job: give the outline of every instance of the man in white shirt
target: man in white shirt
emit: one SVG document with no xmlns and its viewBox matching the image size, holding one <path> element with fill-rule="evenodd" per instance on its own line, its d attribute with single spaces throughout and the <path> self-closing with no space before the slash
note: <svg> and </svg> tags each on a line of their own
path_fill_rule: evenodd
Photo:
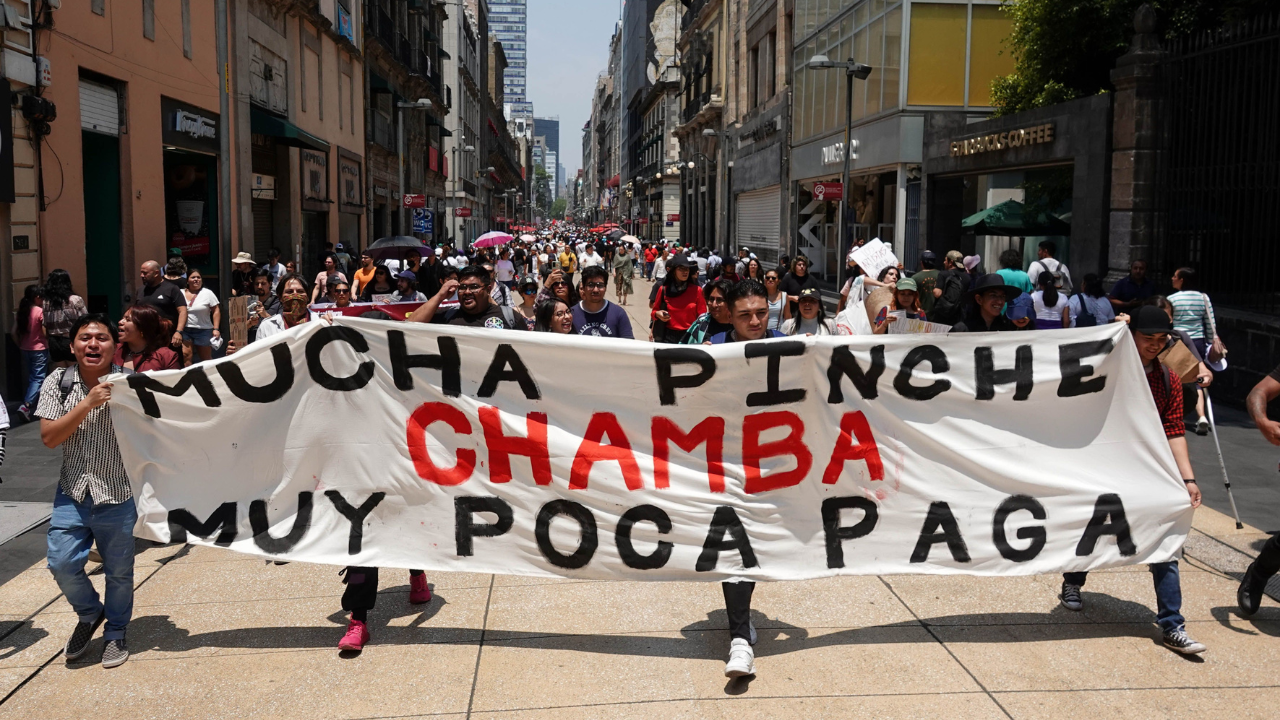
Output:
<svg viewBox="0 0 1280 720">
<path fill-rule="evenodd" d="M 715 249 L 712 249 L 707 260 L 707 272 L 709 277 L 716 274 L 716 269 L 722 265 L 722 260 Z"/>
<path fill-rule="evenodd" d="M 587 245 L 586 252 L 582 253 L 579 258 L 579 271 L 583 270 L 588 267 L 599 266 L 604 265 L 604 258 L 596 252 L 594 245 Z"/>
<path fill-rule="evenodd" d="M 698 270 L 698 282 L 700 286 L 705 285 L 707 278 L 708 259 L 700 254 L 696 254 L 688 258 L 696 263 Z"/>
<path fill-rule="evenodd" d="M 1063 294 L 1070 296 L 1073 291 L 1073 285 L 1068 267 L 1054 258 L 1056 251 L 1056 243 L 1050 240 L 1044 240 L 1039 243 L 1038 252 L 1038 260 L 1031 263 L 1027 271 L 1033 285 L 1038 288 L 1040 273 L 1047 271 L 1055 274 L 1055 285 Z"/>
</svg>

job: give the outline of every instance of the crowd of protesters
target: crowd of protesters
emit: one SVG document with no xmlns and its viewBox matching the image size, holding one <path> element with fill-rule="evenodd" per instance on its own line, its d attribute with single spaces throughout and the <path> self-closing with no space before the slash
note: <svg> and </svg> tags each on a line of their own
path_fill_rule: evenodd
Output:
<svg viewBox="0 0 1280 720">
<path fill-rule="evenodd" d="M 648 299 L 648 341 L 671 344 L 722 344 L 791 336 L 824 336 L 851 332 L 836 318 L 847 312 L 866 312 L 867 303 L 879 296 L 883 310 L 864 325 L 866 334 L 893 333 L 893 323 L 914 320 L 944 326 L 954 333 L 1043 331 L 1127 321 L 1172 451 L 1194 507 L 1201 501 L 1187 455 L 1183 384 L 1196 393 L 1196 433 L 1206 432 L 1203 393 L 1226 351 L 1216 332 L 1212 303 L 1197 288 L 1195 270 L 1180 267 L 1171 278 L 1174 294 L 1159 296 L 1140 259 L 1107 294 L 1097 274 L 1084 274 L 1077 284 L 1051 241 L 1042 242 L 1027 270 L 1017 249 L 1001 252 L 996 272 L 983 272 L 980 256 L 922 251 L 918 271 L 886 266 L 869 277 L 849 254 L 847 278 L 831 317 L 821 284 L 804 254 L 765 263 L 744 246 L 732 258 L 701 248 L 558 230 L 495 249 L 419 248 L 389 259 L 365 251 L 354 258 L 339 245 L 320 259 L 321 270 L 310 280 L 273 250 L 260 265 L 246 252 L 235 257 L 230 294 L 248 298 L 247 342 L 258 342 L 333 312 L 468 327 L 636 339 L 626 310 L 638 277 L 653 283 Z M 70 661 L 83 656 L 98 625 L 106 623 L 103 666 L 117 666 L 128 658 L 126 631 L 132 608 L 134 504 L 107 408 L 111 390 L 100 381 L 110 374 L 172 369 L 244 349 L 222 339 L 223 305 L 196 269 L 175 258 L 166 263 L 142 262 L 137 300 L 116 323 L 88 308 L 64 270 L 54 270 L 43 285 L 26 287 L 13 331 L 28 380 L 19 413 L 27 420 L 41 418 L 44 443 L 63 447 L 63 461 L 49 536 L 49 568 L 80 619 L 65 647 Z M 1163 642 L 1177 652 L 1195 654 L 1206 648 L 1185 633 L 1177 561 L 1151 565 Z M 378 568 L 349 566 L 341 574 L 346 587 L 341 603 L 350 620 L 338 647 L 356 652 L 372 639 L 366 620 L 377 598 Z M 732 636 L 726 676 L 753 674 L 756 633 L 750 619 L 751 582 L 727 582 L 722 586 Z M 1238 598 L 1242 611 L 1255 612 L 1267 579 L 1280 570 L 1280 539 L 1273 539 L 1243 578 Z M 1280 424 L 1266 418 L 1266 403 L 1280 394 L 1280 367 L 1250 397 L 1250 412 L 1268 440 L 1280 446 Z M 1082 610 L 1085 573 L 1066 573 L 1059 600 L 1068 610 Z M 1162 354 L 1176 347 L 1194 359 L 1193 371 L 1179 376 L 1162 363 Z M 425 573 L 416 569 L 410 572 L 410 603 L 428 603 L 432 597 Z M 91 553 L 103 564 L 107 587 L 101 600 L 84 572 Z"/>
</svg>

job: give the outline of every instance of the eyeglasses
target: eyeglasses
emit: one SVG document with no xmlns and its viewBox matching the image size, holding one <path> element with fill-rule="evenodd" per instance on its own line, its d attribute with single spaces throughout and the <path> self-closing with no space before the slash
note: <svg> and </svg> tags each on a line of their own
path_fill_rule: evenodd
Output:
<svg viewBox="0 0 1280 720">
<path fill-rule="evenodd" d="M 778 282 L 779 278 L 775 276 L 766 276 L 765 278 L 765 282 Z"/>
<path fill-rule="evenodd" d="M 486 288 L 484 285 L 476 284 L 466 284 L 464 285 L 458 285 L 458 291 L 461 292 L 473 293 L 482 291 Z"/>
<path fill-rule="evenodd" d="M 584 285 L 587 289 L 598 290 L 602 290 L 607 288 L 607 284 L 597 283 L 589 283 Z"/>
</svg>

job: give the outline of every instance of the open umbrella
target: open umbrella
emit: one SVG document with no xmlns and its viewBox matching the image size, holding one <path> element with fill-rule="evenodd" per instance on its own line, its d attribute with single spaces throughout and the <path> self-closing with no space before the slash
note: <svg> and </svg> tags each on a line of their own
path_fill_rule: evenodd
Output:
<svg viewBox="0 0 1280 720">
<path fill-rule="evenodd" d="M 520 240 L 527 242 L 534 242 L 538 239 L 534 236 L 529 234 L 525 234 L 520 236 Z"/>
<path fill-rule="evenodd" d="M 472 244 L 473 247 L 482 248 L 494 247 L 503 245 L 513 240 L 513 236 L 509 234 L 496 231 L 492 231 L 481 236 Z"/>
<path fill-rule="evenodd" d="M 977 235 L 1017 237 L 1038 236 L 1069 236 L 1071 228 L 1070 224 L 1047 212 L 1029 212 L 1022 203 L 1014 200 L 1008 200 L 963 219 L 961 224 L 964 231 Z"/>
<path fill-rule="evenodd" d="M 369 245 L 366 251 L 375 261 L 390 259 L 403 259 L 410 250 L 415 250 L 424 256 L 429 252 L 434 254 L 434 250 L 417 238 L 409 236 L 392 236 L 382 238 Z"/>
</svg>

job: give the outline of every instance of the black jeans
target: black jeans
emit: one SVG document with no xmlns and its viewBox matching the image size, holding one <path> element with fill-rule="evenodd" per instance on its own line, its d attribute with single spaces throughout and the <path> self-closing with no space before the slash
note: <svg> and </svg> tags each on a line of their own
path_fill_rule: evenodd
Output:
<svg viewBox="0 0 1280 720">
<path fill-rule="evenodd" d="M 353 619 L 363 622 L 367 620 L 367 612 L 375 608 L 379 579 L 379 569 L 375 567 L 362 567 L 348 566 L 344 573 L 343 581 L 346 586 L 342 597 L 341 604 L 343 610 L 351 612 Z M 424 574 L 423 570 L 410 570 L 411 577 Z"/>
<path fill-rule="evenodd" d="M 731 637 L 751 640 L 750 623 L 751 599 L 755 584 L 754 582 L 723 582 L 722 587 L 728 618 L 728 623 Z"/>
<path fill-rule="evenodd" d="M 1253 565 L 1253 574 L 1260 582 L 1264 583 L 1277 573 L 1280 569 L 1280 535 L 1273 535 L 1264 545 L 1258 557 Z"/>
</svg>

